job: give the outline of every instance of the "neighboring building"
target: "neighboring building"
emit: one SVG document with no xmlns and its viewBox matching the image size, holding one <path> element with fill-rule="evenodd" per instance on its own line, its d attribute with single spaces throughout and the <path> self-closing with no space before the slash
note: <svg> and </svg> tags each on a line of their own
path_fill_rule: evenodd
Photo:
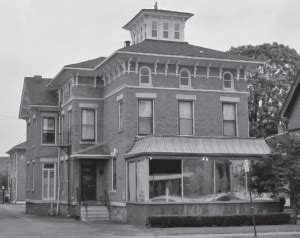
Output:
<svg viewBox="0 0 300 238">
<path fill-rule="evenodd" d="M 3 185 L 7 191 L 8 185 L 8 164 L 9 158 L 7 157 L 0 157 L 0 189 L 2 189 Z"/>
<path fill-rule="evenodd" d="M 9 154 L 8 173 L 8 182 L 10 193 L 10 201 L 14 203 L 25 203 L 26 195 L 26 141 L 15 146 L 5 153 Z"/>
<path fill-rule="evenodd" d="M 198 214 L 204 209 L 206 214 L 216 214 L 250 212 L 248 202 L 240 201 L 239 205 L 226 209 L 214 200 L 246 199 L 243 166 L 244 159 L 259 159 L 270 152 L 264 140 L 249 138 L 248 120 L 247 87 L 246 79 L 248 70 L 263 63 L 227 53 L 188 44 L 184 38 L 185 23 L 193 15 L 189 13 L 150 9 L 143 9 L 123 27 L 131 32 L 133 46 L 127 41 L 125 47 L 116 51 L 107 58 L 103 57 L 65 66 L 53 79 L 45 79 L 39 76 L 25 78 L 19 117 L 27 121 L 27 172 L 27 183 L 26 210 L 30 213 L 41 213 L 56 212 L 85 218 L 89 215 L 79 207 L 89 203 L 89 209 L 96 209 L 95 205 L 108 205 L 111 219 L 126 221 L 130 223 L 142 223 L 149 214 L 168 213 L 176 214 L 182 211 Z M 270 208 L 258 208 L 257 212 L 265 212 Z M 170 207 L 171 201 L 177 201 L 176 206 Z"/>
<path fill-rule="evenodd" d="M 300 137 L 300 71 L 298 71 L 295 80 L 292 85 L 289 91 L 280 113 L 281 117 L 284 121 L 286 121 L 287 126 L 286 130 L 290 133 L 288 134 L 293 134 Z"/>
</svg>

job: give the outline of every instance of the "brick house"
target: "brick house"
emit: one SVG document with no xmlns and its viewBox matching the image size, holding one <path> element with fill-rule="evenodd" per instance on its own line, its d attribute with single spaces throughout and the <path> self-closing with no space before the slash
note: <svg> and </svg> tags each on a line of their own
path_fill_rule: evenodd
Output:
<svg viewBox="0 0 300 238">
<path fill-rule="evenodd" d="M 26 142 L 23 142 L 13 147 L 8 151 L 5 153 L 9 154 L 8 171 L 8 184 L 10 192 L 10 201 L 14 203 L 25 203 L 26 193 Z"/>
<path fill-rule="evenodd" d="M 291 134 L 293 134 L 300 137 L 300 71 L 298 71 L 295 80 L 292 85 L 289 91 L 285 101 L 281 109 L 280 115 L 285 121 L 287 118 L 287 131 Z"/>
<path fill-rule="evenodd" d="M 110 219 L 138 223 L 144 222 L 147 215 L 161 212 L 174 214 L 185 211 L 191 214 L 221 214 L 227 212 L 226 206 L 232 206 L 229 210 L 233 213 L 250 212 L 246 202 L 240 202 L 238 207 L 230 203 L 215 203 L 219 200 L 245 199 L 245 178 L 243 174 L 243 161 L 247 159 L 259 159 L 270 152 L 264 140 L 249 138 L 248 123 L 247 88 L 246 79 L 248 71 L 262 63 L 223 52 L 188 44 L 184 38 L 185 23 L 194 14 L 154 9 L 143 9 L 122 28 L 130 31 L 133 44 L 126 40 L 124 47 L 107 56 L 64 66 L 53 79 L 45 79 L 39 76 L 25 78 L 19 117 L 27 121 L 27 160 L 28 170 L 33 171 L 28 177 L 26 208 L 29 213 L 57 213 L 75 216 L 79 216 L 83 219 L 90 218 L 99 207 L 106 205 Z M 257 212 L 265 211 L 257 202 Z M 265 206 L 270 210 L 277 208 Z"/>
</svg>

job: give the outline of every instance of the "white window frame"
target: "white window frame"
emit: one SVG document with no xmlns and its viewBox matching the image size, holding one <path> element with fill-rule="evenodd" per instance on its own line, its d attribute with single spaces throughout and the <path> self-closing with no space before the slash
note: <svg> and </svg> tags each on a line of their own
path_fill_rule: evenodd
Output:
<svg viewBox="0 0 300 238">
<path fill-rule="evenodd" d="M 42 199 L 45 200 L 55 200 L 56 196 L 56 163 L 43 163 L 42 172 Z M 50 170 L 53 170 L 54 172 L 54 184 L 53 188 L 54 190 L 53 197 L 49 197 L 50 191 L 49 181 L 50 181 Z M 48 196 L 46 197 L 44 197 L 44 182 L 45 184 L 44 177 L 44 171 L 47 170 L 48 170 L 48 175 L 47 179 L 49 180 L 48 182 Z M 53 164 L 54 166 L 55 167 L 50 169 L 48 168 L 44 168 L 45 164 Z"/>
<path fill-rule="evenodd" d="M 226 90 L 234 90 L 234 79 L 233 74 L 229 71 L 225 71 L 223 74 L 223 89 Z M 229 88 L 230 87 L 225 87 L 225 75 L 228 75 L 226 74 L 230 75 L 231 79 L 230 81 L 231 83 L 231 87 Z"/>
<path fill-rule="evenodd" d="M 95 143 L 97 140 L 97 110 L 94 108 L 81 108 L 81 115 L 80 132 L 80 141 L 84 143 Z M 93 111 L 94 111 L 94 140 L 83 140 L 82 137 L 82 129 L 83 123 L 82 119 L 84 118 L 82 118 L 83 112 L 84 110 Z"/>
<path fill-rule="evenodd" d="M 137 107 L 138 107 L 137 110 L 138 114 L 137 112 L 137 135 L 140 136 L 154 135 L 155 133 L 155 128 L 154 124 L 155 126 L 154 120 L 155 122 L 154 107 L 154 99 L 152 98 L 138 98 L 137 102 L 138 100 Z M 140 134 L 139 131 L 139 103 L 141 101 L 151 101 L 152 105 L 152 133 L 145 135 L 147 134 Z"/>
<path fill-rule="evenodd" d="M 178 100 L 178 118 L 177 116 L 178 120 L 178 135 L 183 136 L 194 136 L 195 134 L 195 123 L 194 116 L 195 118 L 194 113 L 194 100 Z M 180 102 L 189 102 L 191 103 L 192 111 L 192 135 L 185 134 L 181 134 L 180 131 Z"/>
<path fill-rule="evenodd" d="M 224 101 L 221 103 L 222 121 L 222 135 L 226 137 L 238 137 L 239 133 L 238 128 L 238 118 L 237 107 L 237 103 L 233 102 L 230 102 Z M 229 104 L 234 105 L 235 109 L 235 135 L 231 136 L 232 135 L 224 135 L 224 122 L 223 105 L 225 104 Z"/>
<path fill-rule="evenodd" d="M 139 71 L 139 84 L 142 86 L 152 86 L 152 72 L 150 67 L 144 65 L 144 66 L 141 67 Z M 144 69 L 148 70 L 149 76 L 149 82 L 147 83 L 142 83 L 142 75 L 141 73 L 143 69 Z"/>
<path fill-rule="evenodd" d="M 112 177 L 112 180 L 111 191 L 114 192 L 117 190 L 117 169 L 116 164 L 117 160 L 116 157 L 112 157 L 111 160 L 111 167 L 112 165 L 111 169 L 112 175 L 111 173 Z M 115 167 L 115 171 L 116 177 L 114 177 L 114 165 Z M 115 188 L 114 185 L 114 181 L 115 183 Z"/>
<path fill-rule="evenodd" d="M 157 21 L 152 21 L 151 24 L 151 37 L 157 39 L 158 37 L 158 25 L 159 25 Z M 153 36 L 153 31 L 156 31 L 156 36 Z M 156 23 L 156 30 L 154 27 L 153 29 L 154 23 Z"/>
<path fill-rule="evenodd" d="M 170 38 L 169 31 L 170 26 L 169 28 L 170 24 L 167 22 L 163 22 L 163 27 L 162 31 L 163 29 L 162 34 L 163 39 L 169 39 Z M 167 37 L 165 37 L 165 32 L 166 34 Z M 164 27 L 167 26 L 166 28 Z"/>
<path fill-rule="evenodd" d="M 179 75 L 179 86 L 182 88 L 191 88 L 191 75 L 190 71 L 186 68 L 182 68 L 181 70 L 180 68 Z M 188 85 L 183 85 L 181 84 L 181 80 L 182 76 L 181 75 L 183 71 L 186 71 L 188 74 Z"/>
<path fill-rule="evenodd" d="M 36 138 L 37 140 L 36 136 L 37 132 L 36 134 L 37 123 L 36 125 L 37 121 L 36 123 L 36 117 L 34 117 L 32 121 L 32 136 L 31 134 L 32 138 L 32 145 L 34 146 L 36 143 Z"/>
<path fill-rule="evenodd" d="M 41 145 L 46 146 L 55 146 L 57 142 L 57 117 L 53 115 L 44 115 L 43 117 L 42 115 L 41 128 Z M 43 143 L 43 136 L 44 120 L 45 118 L 54 119 L 54 124 L 55 122 L 54 129 L 54 143 Z"/>
</svg>

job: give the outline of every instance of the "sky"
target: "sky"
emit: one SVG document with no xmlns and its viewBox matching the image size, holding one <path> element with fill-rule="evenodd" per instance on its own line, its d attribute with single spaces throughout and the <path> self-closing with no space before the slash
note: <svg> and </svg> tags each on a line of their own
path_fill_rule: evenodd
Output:
<svg viewBox="0 0 300 238">
<path fill-rule="evenodd" d="M 5 156 L 7 151 L 15 145 L 26 140 L 26 132 L 25 121 L 18 118 L 21 97 L 24 77 L 38 75 L 53 78 L 64 65 L 80 62 L 102 56 L 108 56 L 118 49 L 123 47 L 125 40 L 130 40 L 129 32 L 121 28 L 143 8 L 153 8 L 155 0 L 111 0 L 107 1 L 95 0 L 0 0 L 0 70 L 1 74 L 0 99 L 0 156 Z M 300 0 L 295 0 L 157 0 L 159 9 L 189 12 L 195 15 L 187 21 L 185 31 L 185 40 L 194 45 L 225 51 L 229 50 L 231 46 L 250 45 L 277 42 L 293 48 L 300 54 Z"/>
</svg>

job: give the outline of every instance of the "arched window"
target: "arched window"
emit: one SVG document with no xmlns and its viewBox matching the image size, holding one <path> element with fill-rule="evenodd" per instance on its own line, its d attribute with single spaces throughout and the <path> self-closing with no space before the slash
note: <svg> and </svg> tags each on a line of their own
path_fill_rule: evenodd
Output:
<svg viewBox="0 0 300 238">
<path fill-rule="evenodd" d="M 151 85 L 151 70 L 150 68 L 146 66 L 142 66 L 140 69 L 139 76 L 140 74 L 140 84 L 143 85 Z"/>
<path fill-rule="evenodd" d="M 185 68 L 181 69 L 179 75 L 180 75 L 179 79 L 180 81 L 179 84 L 180 82 L 180 87 L 191 87 L 191 77 L 190 73 L 188 69 L 183 69 Z"/>
<path fill-rule="evenodd" d="M 224 72 L 223 77 L 223 85 L 224 89 L 232 89 L 234 88 L 233 77 L 232 73 L 227 71 L 228 72 Z"/>
</svg>

